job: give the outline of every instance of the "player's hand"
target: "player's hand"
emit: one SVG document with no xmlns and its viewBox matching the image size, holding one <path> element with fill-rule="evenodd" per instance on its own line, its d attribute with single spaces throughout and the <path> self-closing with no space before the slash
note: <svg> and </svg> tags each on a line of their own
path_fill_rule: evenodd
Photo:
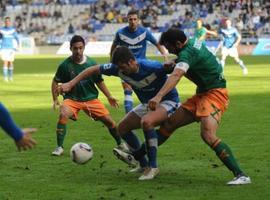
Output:
<svg viewBox="0 0 270 200">
<path fill-rule="evenodd" d="M 57 99 L 53 101 L 53 107 L 52 105 L 53 110 L 56 110 L 58 107 L 59 109 L 60 103 L 58 99 Z"/>
<path fill-rule="evenodd" d="M 154 97 L 148 101 L 148 107 L 149 109 L 154 111 L 154 109 L 155 111 L 157 107 L 161 100 L 161 98 L 157 96 Z"/>
<path fill-rule="evenodd" d="M 61 94 L 68 92 L 72 89 L 72 86 L 70 82 L 66 82 L 68 83 L 64 83 L 58 86 L 58 92 Z"/>
<path fill-rule="evenodd" d="M 168 72 L 174 71 L 173 70 L 175 66 L 175 60 L 169 60 L 171 61 L 164 62 L 163 67 L 164 65 L 164 69 Z"/>
<path fill-rule="evenodd" d="M 118 100 L 111 96 L 109 98 L 108 96 L 108 101 L 112 107 L 117 108 L 119 108 Z"/>
<path fill-rule="evenodd" d="M 19 141 L 15 142 L 16 145 L 19 151 L 30 149 L 32 149 L 37 143 L 32 137 L 32 133 L 36 132 L 38 130 L 34 128 L 27 128 L 22 130 L 24 134 L 24 135 Z"/>
</svg>

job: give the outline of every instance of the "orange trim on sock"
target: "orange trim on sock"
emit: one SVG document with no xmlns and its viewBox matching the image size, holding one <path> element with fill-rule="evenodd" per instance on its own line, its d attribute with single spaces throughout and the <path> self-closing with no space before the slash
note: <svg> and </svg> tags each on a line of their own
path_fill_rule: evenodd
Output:
<svg viewBox="0 0 270 200">
<path fill-rule="evenodd" d="M 64 118 L 60 119 L 59 118 L 58 123 L 64 125 L 67 123 L 68 119 Z"/>
<path fill-rule="evenodd" d="M 213 149 L 221 142 L 221 139 L 217 139 L 211 146 L 212 150 Z"/>
</svg>

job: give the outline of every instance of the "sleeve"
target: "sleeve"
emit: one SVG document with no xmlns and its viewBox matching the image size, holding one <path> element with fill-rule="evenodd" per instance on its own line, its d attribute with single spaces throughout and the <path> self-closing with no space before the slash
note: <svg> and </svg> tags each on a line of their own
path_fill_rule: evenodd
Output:
<svg viewBox="0 0 270 200">
<path fill-rule="evenodd" d="M 12 137 L 15 141 L 19 141 L 23 136 L 23 133 L 20 128 L 16 125 L 11 116 L 5 107 L 0 103 L 0 125 L 6 133 Z"/>
<path fill-rule="evenodd" d="M 147 31 L 146 35 L 146 39 L 152 43 L 152 44 L 157 45 L 157 41 L 155 37 L 153 35 L 149 30 L 145 30 Z"/>
<path fill-rule="evenodd" d="M 64 65 L 62 64 L 59 65 L 54 77 L 54 80 L 59 83 L 59 82 L 63 82 L 62 78 L 63 74 L 63 69 Z"/>
<path fill-rule="evenodd" d="M 120 41 L 119 32 L 117 31 L 114 38 L 113 43 L 115 43 L 117 45 L 121 44 L 120 43 Z"/>
<path fill-rule="evenodd" d="M 180 53 L 176 61 L 176 63 L 181 63 L 179 62 L 184 63 L 185 63 L 189 66 L 191 66 L 192 62 L 192 55 L 191 57 L 190 53 L 186 52 L 180 52 Z"/>
<path fill-rule="evenodd" d="M 108 64 L 104 64 L 100 65 L 100 70 L 101 74 L 103 74 L 109 76 L 118 76 L 118 70 L 117 66 L 111 63 L 106 63 Z"/>
</svg>

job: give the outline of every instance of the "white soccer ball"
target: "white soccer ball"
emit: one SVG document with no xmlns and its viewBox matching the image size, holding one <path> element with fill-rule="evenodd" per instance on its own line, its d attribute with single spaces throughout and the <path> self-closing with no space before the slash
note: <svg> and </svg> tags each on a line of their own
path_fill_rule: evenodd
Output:
<svg viewBox="0 0 270 200">
<path fill-rule="evenodd" d="M 70 150 L 70 156 L 73 162 L 77 163 L 78 164 L 84 164 L 88 162 L 93 156 L 93 151 L 90 145 L 85 143 L 80 142 L 73 145 Z"/>
</svg>

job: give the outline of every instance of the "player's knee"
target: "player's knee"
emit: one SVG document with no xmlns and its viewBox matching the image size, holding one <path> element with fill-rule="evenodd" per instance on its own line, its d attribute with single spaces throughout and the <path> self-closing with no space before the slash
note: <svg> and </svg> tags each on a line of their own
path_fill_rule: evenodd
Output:
<svg viewBox="0 0 270 200">
<path fill-rule="evenodd" d="M 153 123 L 151 119 L 144 117 L 141 119 L 141 126 L 143 129 L 144 130 L 148 130 L 153 128 Z"/>
<path fill-rule="evenodd" d="M 128 131 L 125 124 L 121 122 L 120 122 L 118 126 L 118 131 L 119 135 L 123 135 L 128 132 Z"/>
</svg>

